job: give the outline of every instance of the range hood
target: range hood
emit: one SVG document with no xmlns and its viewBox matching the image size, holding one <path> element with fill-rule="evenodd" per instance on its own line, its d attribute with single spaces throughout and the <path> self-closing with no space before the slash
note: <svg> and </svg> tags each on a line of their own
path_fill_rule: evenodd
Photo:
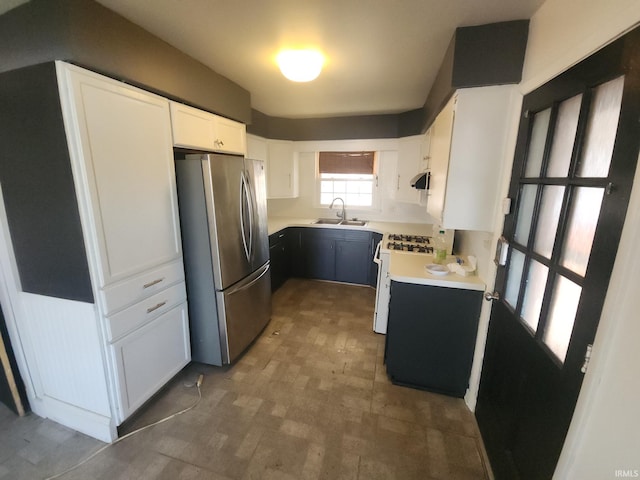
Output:
<svg viewBox="0 0 640 480">
<path fill-rule="evenodd" d="M 421 172 L 412 178 L 410 182 L 411 186 L 419 190 L 428 190 L 429 188 L 430 172 Z"/>
</svg>

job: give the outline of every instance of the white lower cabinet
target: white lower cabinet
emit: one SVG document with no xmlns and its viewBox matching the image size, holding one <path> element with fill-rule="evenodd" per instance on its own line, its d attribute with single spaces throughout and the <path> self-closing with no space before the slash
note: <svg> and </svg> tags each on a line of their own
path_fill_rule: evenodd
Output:
<svg viewBox="0 0 640 480">
<path fill-rule="evenodd" d="M 106 317 L 107 341 L 115 341 L 137 328 L 148 323 L 156 317 L 170 309 L 177 304 L 186 301 L 186 291 L 184 282 L 182 282 L 159 292 L 110 316 Z"/>
<path fill-rule="evenodd" d="M 25 89 L 14 93 L 24 102 L 33 95 L 36 99 L 25 110 L 35 117 L 26 121 L 13 110 L 7 113 L 15 130 L 26 128 L 35 146 L 48 152 L 45 171 L 54 186 L 25 192 L 50 209 L 53 221 L 30 231 L 36 247 L 48 241 L 47 233 L 57 227 L 64 233 L 54 244 L 62 259 L 71 259 L 66 270 L 54 280 L 49 279 L 51 268 L 33 269 L 40 257 L 29 258 L 27 271 L 35 271 L 35 289 L 22 291 L 17 252 L 4 232 L 16 227 L 6 222 L 4 204 L 0 201 L 0 274 L 11 301 L 10 329 L 25 386 L 32 412 L 109 443 L 118 437 L 117 427 L 190 361 L 190 341 L 174 163 L 174 156 L 169 101 L 162 97 L 60 61 L 39 70 L 21 69 L 14 74 L 25 80 Z M 41 287 L 66 276 L 78 278 L 56 290 Z M 244 150 L 243 127 L 239 130 L 236 149 Z M 40 219 L 25 215 L 25 225 L 31 229 Z M 17 154 L 16 161 L 22 165 L 34 158 Z M 28 174 L 43 167 L 44 162 L 28 169 Z M 33 232 L 39 232 L 45 239 L 38 243 Z M 77 240 L 66 245 L 65 235 Z M 29 184 L 35 189 L 42 177 Z M 15 173 L 8 179 L 23 178 Z"/>
<path fill-rule="evenodd" d="M 175 179 L 171 117 L 169 100 L 74 66 L 58 62 L 57 67 L 62 107 L 74 181 L 95 301 L 94 309 L 96 332 L 102 343 L 103 371 L 94 371 L 93 375 L 106 375 L 111 410 L 109 441 L 117 436 L 115 426 L 119 425 L 190 361 L 190 341 Z"/>
<path fill-rule="evenodd" d="M 115 343 L 110 348 L 117 371 L 119 398 L 118 424 L 120 423 L 138 408 L 155 393 L 190 361 L 190 350 L 187 309 L 187 304 L 184 302 L 161 315 L 151 322 L 134 331 Z"/>
</svg>

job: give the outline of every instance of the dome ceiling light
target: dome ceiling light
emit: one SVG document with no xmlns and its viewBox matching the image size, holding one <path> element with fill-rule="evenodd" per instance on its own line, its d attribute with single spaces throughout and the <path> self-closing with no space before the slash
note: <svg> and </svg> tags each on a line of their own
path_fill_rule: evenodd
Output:
<svg viewBox="0 0 640 480">
<path fill-rule="evenodd" d="M 295 82 L 308 82 L 317 78 L 321 71 L 324 63 L 324 56 L 317 50 L 304 49 L 302 50 L 282 50 L 276 57 L 276 61 L 283 75 L 288 79 Z"/>
</svg>

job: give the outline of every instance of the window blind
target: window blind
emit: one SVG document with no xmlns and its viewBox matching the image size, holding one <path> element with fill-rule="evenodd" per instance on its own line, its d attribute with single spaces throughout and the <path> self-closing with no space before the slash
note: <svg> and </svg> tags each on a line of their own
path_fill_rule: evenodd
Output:
<svg viewBox="0 0 640 480">
<path fill-rule="evenodd" d="M 374 175 L 374 151 L 360 151 L 358 152 L 319 152 L 319 173 L 338 174 L 361 174 Z"/>
</svg>

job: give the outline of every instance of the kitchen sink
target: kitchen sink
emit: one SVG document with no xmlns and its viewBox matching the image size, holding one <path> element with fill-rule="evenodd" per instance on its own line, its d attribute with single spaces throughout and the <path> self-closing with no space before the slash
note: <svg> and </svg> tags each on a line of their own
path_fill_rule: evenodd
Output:
<svg viewBox="0 0 640 480">
<path fill-rule="evenodd" d="M 336 225 L 341 224 L 342 220 L 338 218 L 320 218 L 313 222 L 315 224 L 321 224 Z"/>
<path fill-rule="evenodd" d="M 351 226 L 365 226 L 368 222 L 365 220 L 342 220 L 338 218 L 320 218 L 312 223 L 320 225 L 323 224 L 328 225 Z"/>
<path fill-rule="evenodd" d="M 367 221 L 363 220 L 347 220 L 341 222 L 340 225 L 351 226 L 365 226 L 367 223 Z"/>
</svg>

